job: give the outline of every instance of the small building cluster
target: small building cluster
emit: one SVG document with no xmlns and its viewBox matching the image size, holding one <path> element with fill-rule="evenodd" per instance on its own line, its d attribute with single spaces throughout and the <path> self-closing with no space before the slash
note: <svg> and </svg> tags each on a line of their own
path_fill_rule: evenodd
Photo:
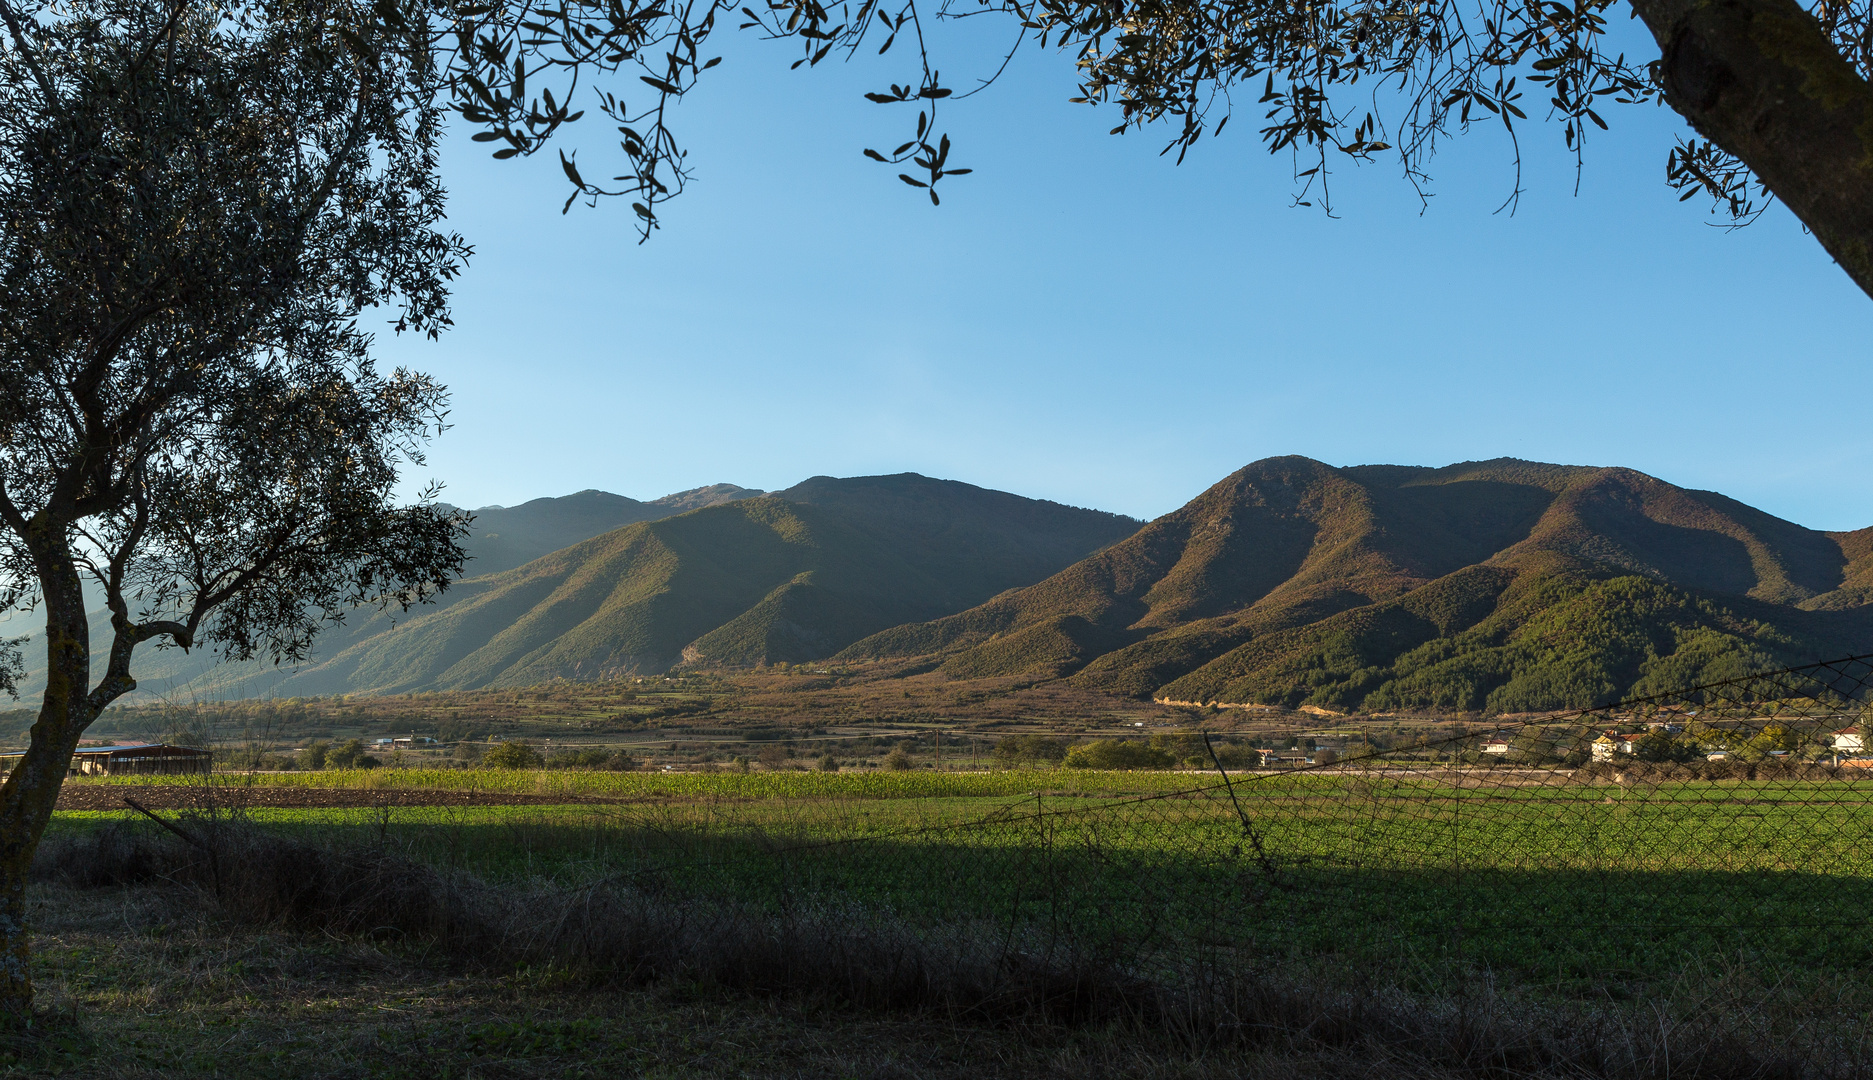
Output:
<svg viewBox="0 0 1873 1080">
<path fill-rule="evenodd" d="M 1629 733 L 1605 731 L 1589 745 L 1592 761 L 1613 761 L 1617 755 L 1636 756 L 1639 751 L 1640 741 L 1653 732 L 1675 735 L 1681 730 L 1678 726 L 1664 723 L 1649 723 L 1645 732 Z M 1862 731 L 1858 726 L 1850 726 L 1827 736 L 1838 764 L 1859 767 L 1873 767 L 1873 761 L 1850 756 L 1865 753 Z M 1730 749 L 1718 747 L 1703 754 L 1710 761 L 1722 761 L 1732 756 Z M 1785 750 L 1767 750 L 1766 756 L 1772 758 L 1789 758 L 1792 752 Z"/>
</svg>

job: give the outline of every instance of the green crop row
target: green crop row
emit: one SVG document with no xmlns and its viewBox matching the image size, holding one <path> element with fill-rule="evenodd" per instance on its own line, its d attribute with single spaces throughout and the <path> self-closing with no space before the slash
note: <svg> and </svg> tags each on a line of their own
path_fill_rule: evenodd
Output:
<svg viewBox="0 0 1873 1080">
<path fill-rule="evenodd" d="M 908 799 L 1021 795 L 1039 791 L 1135 794 L 1174 792 L 1219 782 L 1213 773 L 1111 772 L 1040 769 L 984 772 L 908 771 L 655 773 L 587 771 L 411 768 L 213 775 L 212 784 L 369 790 L 407 789 L 610 798 L 675 797 L 766 799 L 841 797 Z M 70 784 L 203 784 L 203 777 L 126 776 L 72 780 Z"/>
</svg>

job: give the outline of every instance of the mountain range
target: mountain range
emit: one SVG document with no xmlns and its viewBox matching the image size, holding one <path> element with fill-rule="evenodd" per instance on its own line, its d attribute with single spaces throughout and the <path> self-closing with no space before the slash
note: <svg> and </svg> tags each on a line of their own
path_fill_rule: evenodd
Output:
<svg viewBox="0 0 1873 1080">
<path fill-rule="evenodd" d="M 1873 651 L 1873 528 L 1839 534 L 1809 530 L 1715 493 L 1683 489 L 1629 469 L 1550 465 L 1509 459 L 1427 468 L 1376 465 L 1340 468 L 1296 456 L 1252 463 L 1138 533 L 1043 580 L 950 616 L 888 629 L 843 649 L 841 659 L 931 657 L 952 678 L 1068 679 L 1077 686 L 1179 703 L 1308 706 L 1329 711 L 1431 709 L 1508 713 L 1582 706 L 1814 659 Z"/>
<path fill-rule="evenodd" d="M 1431 468 L 1379 465 L 1336 467 L 1296 456 L 1254 462 L 1152 523 L 920 476 L 817 477 L 773 494 L 722 483 L 645 502 L 597 491 L 475 511 L 469 574 L 433 606 L 400 615 L 354 617 L 321 639 L 317 661 L 294 671 L 254 663 L 215 668 L 171 650 L 139 656 L 138 676 L 149 689 L 203 679 L 214 697 L 462 689 L 781 661 L 884 661 L 877 673 L 935 671 L 953 680 L 1065 681 L 1074 688 L 1193 705 L 1275 705 L 1331 711 L 1456 710 L 1512 713 L 1573 707 L 1822 658 L 1873 652 L 1873 528 L 1842 533 L 1811 531 L 1715 493 L 1685 489 L 1629 469 L 1497 460 Z"/>
<path fill-rule="evenodd" d="M 515 507 L 489 506 L 472 511 L 471 531 L 466 544 L 470 558 L 465 574 L 475 576 L 511 569 L 572 544 L 625 525 L 656 520 L 697 509 L 761 495 L 761 490 L 716 483 L 647 501 L 590 489 L 562 497 L 534 499 Z"/>
<path fill-rule="evenodd" d="M 912 474 L 844 479 L 816 477 L 779 493 L 763 494 L 725 484 L 672 497 L 704 503 L 698 508 L 604 531 L 517 567 L 471 577 L 454 585 L 437 604 L 394 620 L 382 615 L 353 619 L 321 642 L 321 660 L 291 673 L 264 669 L 216 680 L 217 693 L 288 695 L 471 688 L 661 672 L 677 664 L 748 664 L 819 659 L 881 629 L 960 611 L 1011 588 L 1030 584 L 1139 529 L 1138 520 Z M 514 509 L 530 515 L 524 532 L 493 511 L 477 511 L 475 561 L 498 565 L 523 547 L 509 542 L 489 558 L 487 543 L 520 534 L 535 545 L 554 528 L 590 529 L 605 516 L 671 507 L 668 500 L 642 503 L 587 491 L 542 508 L 537 501 Z"/>
</svg>

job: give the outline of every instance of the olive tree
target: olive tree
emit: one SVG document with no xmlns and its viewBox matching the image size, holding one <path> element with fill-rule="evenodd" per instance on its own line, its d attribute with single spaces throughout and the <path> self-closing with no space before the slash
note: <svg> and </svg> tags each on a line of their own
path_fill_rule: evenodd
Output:
<svg viewBox="0 0 1873 1080">
<path fill-rule="evenodd" d="M 1075 102 L 1117 106 L 1115 135 L 1163 122 L 1178 160 L 1243 108 L 1271 151 L 1294 154 L 1298 203 L 1326 205 L 1335 164 L 1389 160 L 1421 191 L 1442 140 L 1483 126 L 1506 133 L 1517 168 L 1509 200 L 1520 194 L 1520 136 L 1534 113 L 1578 156 L 1619 106 L 1666 102 L 1690 125 L 1664 161 L 1666 181 L 1687 199 L 1704 196 L 1734 223 L 1749 223 L 1774 199 L 1785 203 L 1864 292 L 1873 289 L 1873 0 L 1687 0 L 923 0 L 466 0 L 446 18 L 455 105 L 502 158 L 535 153 L 593 102 L 614 122 L 626 167 L 609 182 L 590 182 L 560 150 L 573 196 L 630 195 L 646 236 L 656 224 L 657 203 L 679 192 L 690 173 L 669 122 L 670 108 L 715 61 L 703 47 L 722 21 L 798 47 L 797 68 L 841 56 L 909 51 L 901 78 L 865 96 L 915 113 L 898 147 L 864 151 L 935 201 L 942 180 L 970 171 L 954 166 L 936 111 L 979 90 L 1022 47 L 1065 51 L 1077 67 Z M 1008 49 L 991 56 L 939 56 L 927 32 L 937 20 L 1001 18 Z M 974 79 L 945 82 L 938 63 L 971 66 Z M 1621 16 L 1635 17 L 1649 34 L 1621 34 Z M 1622 40 L 1649 55 L 1628 55 Z"/>
<path fill-rule="evenodd" d="M 432 335 L 447 324 L 447 286 L 468 250 L 439 227 L 444 195 L 435 169 L 442 81 L 424 35 L 325 0 L 270 0 L 222 5 L 65 0 L 29 10 L 0 6 L 6 44 L 0 51 L 0 600 L 44 612 L 45 691 L 27 750 L 0 789 L 0 1008 L 18 1013 L 31 1005 L 24 895 L 28 869 L 80 736 L 108 704 L 134 689 L 133 657 L 146 646 L 214 649 L 229 657 L 303 658 L 320 625 L 361 604 L 411 605 L 444 587 L 463 567 L 462 524 L 425 498 L 400 506 L 394 489 L 443 420 L 444 388 L 422 373 L 379 370 L 370 357 L 374 325 Z M 93 626 L 86 593 L 102 600 L 109 629 Z"/>
<path fill-rule="evenodd" d="M 213 648 L 232 658 L 304 659 L 320 626 L 357 606 L 418 604 L 461 571 L 461 525 L 426 499 L 399 506 L 392 492 L 444 419 L 444 389 L 420 373 L 378 370 L 370 355 L 374 327 L 434 335 L 448 325 L 447 289 L 469 249 L 443 228 L 437 146 L 450 109 L 501 159 L 557 148 L 574 200 L 628 199 L 646 238 L 691 175 L 671 109 L 715 63 L 707 43 L 725 25 L 792 44 L 796 68 L 875 51 L 903 74 L 866 96 L 904 113 L 905 141 L 867 154 L 931 200 L 959 174 L 937 112 L 980 87 L 945 84 L 928 27 L 943 18 L 1000 18 L 1008 51 L 973 59 L 991 82 L 998 61 L 1024 47 L 1066 51 L 1076 66 L 1077 101 L 1117 106 L 1116 134 L 1163 122 L 1179 159 L 1246 107 L 1270 149 L 1295 154 L 1299 202 L 1324 201 L 1335 163 L 1390 158 L 1418 185 L 1443 138 L 1497 123 L 1514 139 L 1531 111 L 1544 114 L 1577 154 L 1614 105 L 1665 100 L 1695 131 L 1669 153 L 1668 182 L 1746 222 L 1772 197 L 1784 201 L 1863 289 L 1873 292 L 1873 39 L 1866 0 L 1624 0 L 1652 35 L 1656 58 L 1630 58 L 1613 44 L 1617 0 L 925 0 L 144 0 L 0 0 L 0 608 L 42 607 L 47 686 L 28 751 L 0 789 L 0 1010 L 29 1006 L 24 877 L 78 739 L 103 708 L 132 689 L 139 647 Z M 616 168 L 581 167 L 567 129 L 595 108 L 617 139 Z M 104 601 L 107 627 L 92 627 L 85 584 Z M 0 650 L 0 684 L 11 685 L 18 644 Z"/>
</svg>

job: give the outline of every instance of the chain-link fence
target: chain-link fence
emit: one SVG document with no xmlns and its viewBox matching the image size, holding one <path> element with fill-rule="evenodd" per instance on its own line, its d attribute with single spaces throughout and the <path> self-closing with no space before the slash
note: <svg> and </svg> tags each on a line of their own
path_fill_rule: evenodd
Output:
<svg viewBox="0 0 1873 1080">
<path fill-rule="evenodd" d="M 629 876 L 657 887 L 771 905 L 891 912 L 893 918 L 998 935 L 1012 955 L 1091 958 L 1145 976 L 1222 960 L 1245 966 L 1328 957 L 1446 988 L 1480 973 L 1568 989 L 1669 979 L 1700 963 L 1749 963 L 1767 970 L 1854 971 L 1868 964 L 1873 891 L 1873 759 L 1863 740 L 1873 656 L 1731 680 L 1588 711 L 1379 737 L 1342 725 L 1336 739 L 1304 736 L 1289 719 L 1246 719 L 1230 734 L 1232 755 L 1257 759 L 1252 767 L 1218 771 L 1184 791 L 1126 798 L 1036 793 L 963 820 L 909 821 L 846 804 L 787 822 L 771 810 L 726 803 L 656 823 L 636 817 Z M 1212 738 L 1191 736 L 1206 754 L 1219 750 Z"/>
<path fill-rule="evenodd" d="M 1086 780 L 1016 797 L 648 798 L 636 803 L 354 807 L 337 814 L 234 810 L 231 790 L 204 783 L 198 807 L 169 822 L 155 814 L 42 850 L 44 878 L 80 884 L 158 881 L 199 885 L 239 917 L 349 931 L 399 929 L 474 958 L 842 996 L 853 1001 L 973 1013 L 1069 1015 L 1182 1031 L 1195 1051 L 1218 1038 L 1397 1047 L 1482 1075 L 1866 1076 L 1873 1057 L 1873 853 L 1873 761 L 1862 736 L 1873 690 L 1873 656 L 1724 681 L 1589 711 L 1461 725 L 1415 718 L 1306 719 L 1242 711 L 1158 740 L 1213 767 L 1155 795 L 1103 793 Z"/>
</svg>

